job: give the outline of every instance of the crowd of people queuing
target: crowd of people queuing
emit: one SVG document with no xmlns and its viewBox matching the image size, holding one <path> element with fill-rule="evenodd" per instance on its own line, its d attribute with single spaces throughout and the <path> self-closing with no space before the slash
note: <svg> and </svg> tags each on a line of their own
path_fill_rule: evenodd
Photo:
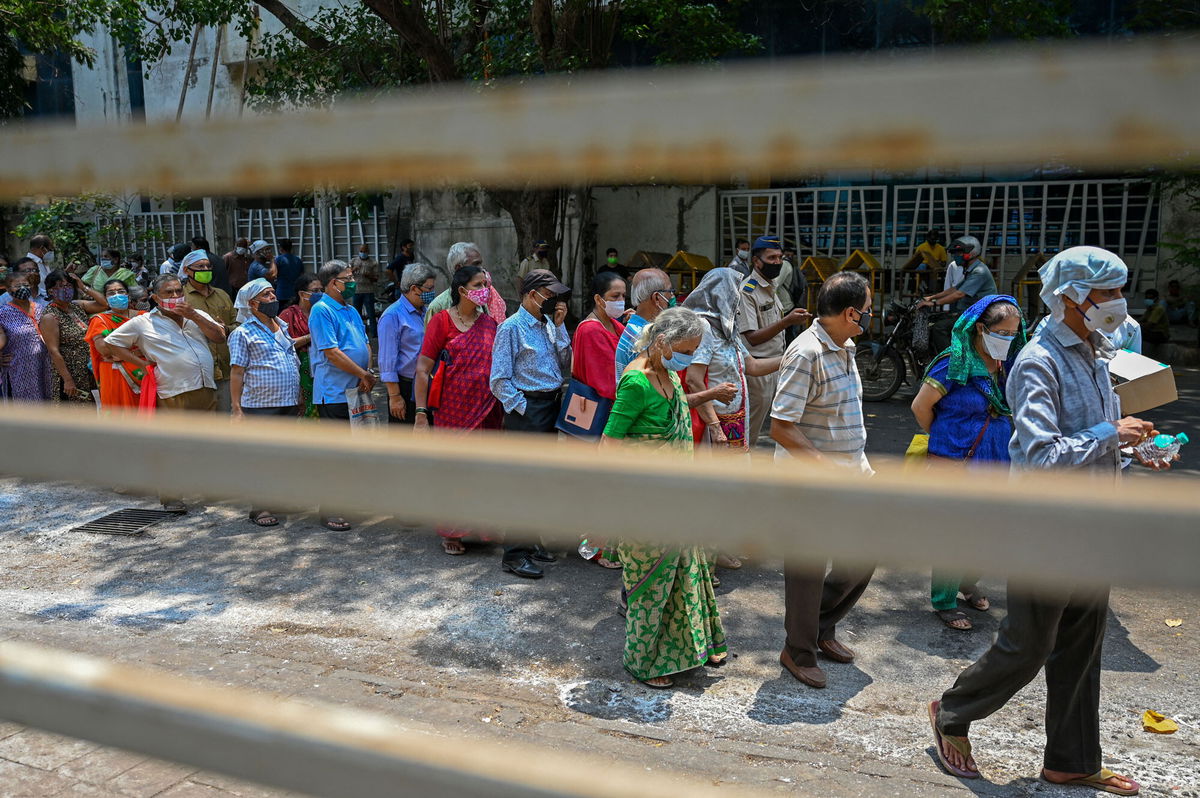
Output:
<svg viewBox="0 0 1200 798">
<path fill-rule="evenodd" d="M 785 263 L 782 243 L 769 235 L 741 243 L 731 265 L 708 271 L 680 305 L 670 276 L 657 268 L 624 271 L 612 249 L 586 292 L 585 317 L 568 332 L 568 288 L 551 268 L 542 240 L 517 272 L 518 307 L 510 314 L 476 244 L 456 242 L 447 255 L 448 288 L 437 293 L 437 271 L 414 258 L 411 240 L 385 270 L 364 245 L 350 262 L 334 260 L 307 274 L 288 243 L 240 240 L 219 259 L 202 239 L 176 246 L 151 279 L 111 248 L 83 275 L 54 268 L 52 242 L 42 235 L 5 275 L 0 303 L 0 396 L 7 400 L 98 403 L 104 411 L 143 406 L 244 416 L 285 416 L 349 423 L 349 396 L 385 384 L 390 422 L 449 431 L 502 430 L 589 438 L 602 450 L 629 447 L 691 453 L 710 446 L 747 458 L 767 428 L 778 459 L 801 458 L 862 478 L 871 475 L 854 339 L 869 331 L 874 297 L 864 277 L 843 271 L 821 283 L 813 314 L 794 301 L 785 310 L 778 285 Z M 1151 422 L 1122 416 L 1106 367 L 1114 334 L 1127 317 L 1122 291 L 1129 273 L 1117 255 L 1092 247 L 1073 247 L 1054 256 L 1039 272 L 1048 319 L 1031 334 L 1016 301 L 976 273 L 971 241 L 957 240 L 962 278 L 927 301 L 955 306 L 946 346 L 929 367 L 911 408 L 916 422 L 929 433 L 928 466 L 967 468 L 986 462 L 1023 470 L 1073 470 L 1110 483 L 1122 473 L 1122 452 L 1155 433 Z M 1052 596 L 1013 585 L 996 643 L 927 709 L 945 769 L 965 779 L 979 776 L 968 738 L 970 724 L 996 711 L 1045 666 L 1049 685 L 1044 779 L 1134 795 L 1137 784 L 1100 766 L 1099 671 L 1108 591 L 1071 586 Z M 651 544 L 634 533 L 580 541 L 580 555 L 622 575 L 620 610 L 627 616 L 623 666 L 645 685 L 664 689 L 689 668 L 726 665 L 729 647 L 717 605 L 718 567 L 740 567 L 735 553 Z M 851 611 L 871 580 L 874 567 L 789 563 L 785 573 L 785 642 L 779 661 L 802 684 L 821 689 L 828 683 L 820 659 L 851 663 L 856 654 L 837 637 L 837 624 Z M 501 567 L 515 576 L 536 579 L 556 556 L 535 539 L 505 538 L 495 530 L 438 527 L 444 553 L 461 557 L 475 541 L 502 543 Z M 940 620 L 954 630 L 970 630 L 969 610 L 989 609 L 975 574 L 934 572 L 930 601 Z M 375 314 L 385 272 L 394 278 L 394 302 Z M 264 528 L 280 523 L 269 508 L 252 508 L 247 520 Z M 320 514 L 331 530 L 350 529 L 347 519 Z M 187 512 L 177 497 L 162 497 L 165 508 Z"/>
</svg>

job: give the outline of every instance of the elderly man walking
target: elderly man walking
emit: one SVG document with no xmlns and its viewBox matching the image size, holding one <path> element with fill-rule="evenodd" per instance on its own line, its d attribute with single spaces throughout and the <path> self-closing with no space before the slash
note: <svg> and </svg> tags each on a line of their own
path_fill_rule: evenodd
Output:
<svg viewBox="0 0 1200 798">
<path fill-rule="evenodd" d="M 866 434 L 862 411 L 861 384 L 855 361 L 854 337 L 868 331 L 871 314 L 871 291 L 865 279 L 855 272 L 840 272 L 823 283 L 817 298 L 818 319 L 789 345 L 781 364 L 779 384 L 771 411 L 771 435 L 777 444 L 776 458 L 797 457 L 862 474 L 873 473 L 865 454 Z M 873 575 L 874 565 L 848 566 L 834 561 L 827 575 L 824 561 L 818 564 L 788 564 L 785 573 L 785 614 L 786 644 L 780 655 L 781 664 L 799 681 L 814 688 L 825 688 L 828 677 L 816 662 L 818 652 L 837 662 L 850 663 L 855 653 L 836 639 L 836 626 L 857 603 Z"/>
<path fill-rule="evenodd" d="M 226 339 L 225 326 L 187 302 L 180 278 L 176 275 L 165 274 L 156 278 L 151 286 L 157 309 L 130 319 L 107 335 L 104 341 L 111 356 L 144 368 L 153 364 L 157 390 L 157 406 L 164 409 L 212 412 L 217 409 L 217 395 L 211 344 L 224 344 Z M 177 499 L 163 497 L 162 502 L 165 509 L 177 512 L 186 512 L 186 506 Z M 145 358 L 135 353 L 137 349 Z"/>
<path fill-rule="evenodd" d="M 630 287 L 629 304 L 635 309 L 635 313 L 626 321 L 624 330 L 618 341 L 615 359 L 616 379 L 618 383 L 625 369 L 638 355 L 634 345 L 646 324 L 652 321 L 665 309 L 676 305 L 676 300 L 671 281 L 666 272 L 656 268 L 644 268 L 635 273 L 632 278 Z"/>
<path fill-rule="evenodd" d="M 1115 351 L 1103 333 L 1117 329 L 1127 316 L 1122 291 L 1127 279 L 1127 266 L 1114 254 L 1095 247 L 1080 246 L 1064 250 L 1041 267 L 1042 301 L 1051 309 L 1052 320 L 1018 355 L 1007 381 L 1007 397 L 1014 414 L 1014 434 L 1008 446 L 1013 469 L 1023 471 L 1068 470 L 1095 478 L 1098 490 L 1112 490 L 1121 473 L 1120 447 L 1134 445 L 1154 433 L 1152 423 L 1120 415 L 1120 402 L 1112 388 L 1107 361 Z M 1091 584 L 1062 584 L 1053 589 L 1036 589 L 1010 581 L 1007 613 L 993 645 L 928 709 L 939 757 L 947 771 L 962 778 L 979 778 L 968 737 L 971 724 L 996 712 L 1046 667 L 1046 736 L 1041 778 L 1052 783 L 1077 785 L 1120 795 L 1137 795 L 1137 783 L 1102 767 L 1099 719 L 1101 653 L 1108 612 L 1108 587 Z"/>
</svg>

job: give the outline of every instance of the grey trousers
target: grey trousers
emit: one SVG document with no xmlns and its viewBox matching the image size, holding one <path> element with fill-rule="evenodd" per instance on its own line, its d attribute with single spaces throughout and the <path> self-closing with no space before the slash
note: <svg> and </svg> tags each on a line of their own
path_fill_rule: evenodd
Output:
<svg viewBox="0 0 1200 798">
<path fill-rule="evenodd" d="M 785 564 L 785 612 L 786 650 L 795 664 L 801 667 L 815 667 L 818 641 L 834 639 L 837 623 L 845 617 L 861 597 L 874 573 L 875 566 L 844 566 L 834 562 L 826 576 L 825 566 L 799 565 Z"/>
<path fill-rule="evenodd" d="M 1045 768 L 1064 772 L 1091 774 L 1101 769 L 1099 714 L 1101 651 L 1107 618 L 1109 588 L 1083 588 L 1055 595 L 1041 594 L 1023 586 L 1010 584 L 1008 591 L 1008 612 L 991 647 L 958 677 L 957 681 L 942 697 L 937 723 L 944 735 L 967 736 L 971 722 L 991 716 L 1045 667 L 1047 688 Z"/>
<path fill-rule="evenodd" d="M 746 408 L 746 436 L 749 448 L 753 452 L 771 410 L 778 384 L 778 372 L 763 376 L 746 376 L 747 394 L 745 398 Z"/>
</svg>

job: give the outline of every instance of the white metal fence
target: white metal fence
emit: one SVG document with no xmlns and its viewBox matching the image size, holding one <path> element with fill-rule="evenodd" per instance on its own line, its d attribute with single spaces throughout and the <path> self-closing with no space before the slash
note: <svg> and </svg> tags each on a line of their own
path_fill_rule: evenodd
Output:
<svg viewBox="0 0 1200 798">
<path fill-rule="evenodd" d="M 930 227 L 940 228 L 947 239 L 969 232 L 981 240 L 984 258 L 996 273 L 998 285 L 1003 289 L 1031 255 L 1049 255 L 1075 245 L 1095 245 L 1118 253 L 1129 263 L 1135 281 L 1154 269 L 1157 253 L 1159 214 L 1158 191 L 1149 180 L 1095 180 L 894 186 L 891 211 L 890 261 L 895 264 L 905 261 Z"/>
<path fill-rule="evenodd" d="M 722 262 L 734 251 L 736 239 L 743 238 L 752 241 L 757 236 L 773 232 L 795 248 L 801 259 L 810 255 L 830 257 L 843 261 L 855 248 L 881 255 L 888 233 L 888 189 L 883 186 L 833 187 L 798 188 L 763 191 L 746 190 L 721 192 L 722 224 L 721 230 Z"/>
<path fill-rule="evenodd" d="M 130 214 L 114 220 L 100 220 L 101 224 L 115 226 L 118 231 L 115 238 L 109 238 L 101 242 L 102 246 L 112 246 L 121 250 L 124 255 L 140 251 L 145 257 L 146 265 L 155 266 L 165 260 L 170 247 L 177 243 L 190 241 L 193 237 L 206 236 L 204 213 L 199 211 L 159 212 Z"/>
<path fill-rule="evenodd" d="M 887 269 L 906 261 L 929 227 L 940 228 L 947 240 L 962 234 L 976 235 L 983 244 L 983 257 L 996 273 L 998 285 L 1004 289 L 1030 257 L 1082 244 L 1098 245 L 1122 255 L 1130 266 L 1135 282 L 1152 275 L 1156 265 L 1160 199 L 1153 183 L 1142 179 L 1101 179 L 1091 180 L 801 188 L 727 191 L 721 194 L 721 258 L 731 255 L 736 240 L 774 232 L 796 248 L 800 259 L 814 254 L 842 260 L 857 248 L 873 253 Z"/>
<path fill-rule="evenodd" d="M 280 239 L 290 239 L 293 243 L 293 253 L 302 259 L 306 268 L 315 271 L 326 259 L 339 258 L 348 261 L 357 251 L 359 244 L 366 243 L 374 257 L 386 263 L 389 251 L 387 215 L 375 207 L 360 215 L 350 207 L 325 208 L 237 209 L 236 234 L 253 240 L 261 238 L 273 244 Z"/>
</svg>

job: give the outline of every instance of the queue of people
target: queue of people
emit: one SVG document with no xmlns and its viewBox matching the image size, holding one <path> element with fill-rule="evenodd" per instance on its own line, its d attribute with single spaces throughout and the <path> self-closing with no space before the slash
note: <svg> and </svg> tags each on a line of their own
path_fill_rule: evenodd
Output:
<svg viewBox="0 0 1200 798">
<path fill-rule="evenodd" d="M 517 283 L 519 306 L 507 315 L 477 245 L 462 241 L 449 249 L 450 286 L 439 296 L 432 267 L 412 260 L 399 268 L 398 299 L 379 316 L 377 374 L 366 303 L 356 301 L 363 281 L 378 280 L 379 266 L 363 248 L 351 263 L 331 259 L 314 274 L 294 274 L 281 301 L 280 273 L 268 243 L 241 240 L 221 264 L 239 285 L 234 299 L 219 286 L 207 241 L 172 256 L 150 287 L 151 311 L 135 308 L 130 275 L 104 261 L 82 278 L 56 269 L 40 272 L 50 250 L 21 260 L 4 275 L 5 301 L 0 304 L 0 396 L 13 401 L 98 401 L 109 411 L 137 406 L 245 416 L 312 417 L 339 425 L 351 420 L 348 396 L 385 383 L 390 420 L 420 433 L 434 427 L 459 434 L 490 430 L 585 437 L 602 450 L 662 450 L 689 456 L 700 446 L 749 454 L 768 419 L 777 460 L 803 459 L 860 479 L 871 476 L 854 339 L 869 332 L 874 297 L 864 277 L 842 271 L 820 285 L 814 318 L 801 306 L 782 314 L 774 287 L 784 259 L 779 239 L 763 235 L 736 258 L 746 267 L 712 269 L 679 307 L 669 274 L 647 267 L 626 278 L 606 269 L 595 276 L 573 338 L 566 327 L 568 287 L 547 267 L 541 241 Z M 928 436 L 930 469 L 1009 464 L 1015 470 L 1074 470 L 1107 485 L 1121 474 L 1121 452 L 1156 433 L 1151 422 L 1122 416 L 1107 371 L 1112 335 L 1127 317 L 1122 291 L 1129 271 L 1116 255 L 1091 246 L 1066 249 L 1041 267 L 1042 298 L 1052 315 L 1031 338 L 1017 302 L 973 275 L 977 243 L 962 237 L 951 250 L 968 257 L 962 281 L 927 301 L 957 305 L 947 345 L 930 364 L 911 409 Z M 1104 635 L 1107 590 L 1066 585 L 1054 596 L 1013 586 L 997 642 L 927 709 L 941 763 L 963 779 L 979 776 L 968 736 L 970 725 L 1000 708 L 1045 665 L 1048 676 L 1047 744 L 1043 775 L 1047 780 L 1134 795 L 1138 785 L 1099 766 L 1099 647 Z M 580 554 L 621 573 L 625 625 L 624 668 L 647 686 L 667 689 L 684 670 L 726 665 L 730 651 L 716 600 L 717 566 L 739 567 L 736 556 L 695 546 L 662 547 L 642 541 L 643 530 L 618 525 L 609 539 L 581 541 Z M 856 655 L 837 635 L 837 625 L 852 611 L 873 577 L 873 565 L 786 563 L 783 668 L 803 684 L 820 689 L 829 682 L 820 660 L 851 663 Z M 534 580 L 557 558 L 532 534 L 444 525 L 436 530 L 446 555 L 462 556 L 474 540 L 502 544 L 501 569 Z M 990 607 L 973 574 L 933 572 L 929 599 L 942 624 L 962 632 L 973 627 L 958 603 L 981 613 Z M 247 520 L 263 528 L 280 523 L 271 509 L 254 507 Z M 348 520 L 321 512 L 321 522 L 333 531 L 350 529 Z M 186 512 L 178 497 L 161 497 L 165 508 Z M 811 320 L 788 344 L 784 333 Z"/>
</svg>

